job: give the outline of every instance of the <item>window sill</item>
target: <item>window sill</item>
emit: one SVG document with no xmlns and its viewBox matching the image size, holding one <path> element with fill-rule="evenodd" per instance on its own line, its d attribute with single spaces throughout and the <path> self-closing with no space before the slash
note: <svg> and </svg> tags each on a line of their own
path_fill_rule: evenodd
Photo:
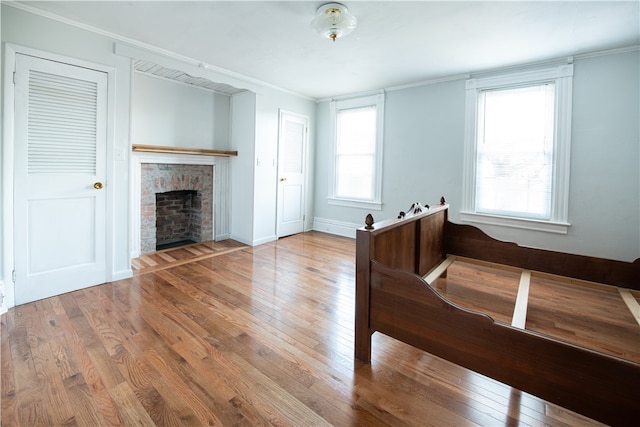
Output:
<svg viewBox="0 0 640 427">
<path fill-rule="evenodd" d="M 470 212 L 461 212 L 460 217 L 463 222 L 475 223 L 500 226 L 514 228 L 545 232 L 559 234 L 567 234 L 570 223 L 562 222 L 547 221 L 509 217 L 481 214 Z"/>
<path fill-rule="evenodd" d="M 329 205 L 333 205 L 365 209 L 381 211 L 382 209 L 382 203 L 380 202 L 363 201 L 355 200 L 344 199 L 334 198 L 329 197 L 327 200 Z"/>
</svg>

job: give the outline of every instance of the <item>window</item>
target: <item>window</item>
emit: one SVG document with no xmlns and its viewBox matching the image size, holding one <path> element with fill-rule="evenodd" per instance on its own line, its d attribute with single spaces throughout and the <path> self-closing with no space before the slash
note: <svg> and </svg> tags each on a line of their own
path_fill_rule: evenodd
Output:
<svg viewBox="0 0 640 427">
<path fill-rule="evenodd" d="M 381 182 L 382 128 L 384 95 L 378 95 L 339 101 L 331 101 L 331 116 L 334 145 L 331 179 L 329 194 L 329 203 L 334 204 L 355 207 L 363 207 L 381 210 Z"/>
<path fill-rule="evenodd" d="M 572 65 L 565 65 L 561 67 L 467 80 L 467 110 L 465 136 L 465 157 L 462 220 L 499 225 L 567 234 L 570 131 L 571 127 L 571 90 L 573 69 Z"/>
</svg>

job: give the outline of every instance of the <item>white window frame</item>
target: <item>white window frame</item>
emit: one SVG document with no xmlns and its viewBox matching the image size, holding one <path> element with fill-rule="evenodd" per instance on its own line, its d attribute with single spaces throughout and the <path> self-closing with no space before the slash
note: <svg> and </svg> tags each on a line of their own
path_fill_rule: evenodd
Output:
<svg viewBox="0 0 640 427">
<path fill-rule="evenodd" d="M 382 186 L 383 129 L 384 117 L 384 92 L 379 94 L 348 99 L 338 100 L 334 100 L 330 102 L 330 125 L 332 140 L 332 149 L 330 165 L 329 181 L 328 202 L 331 205 L 335 205 L 378 210 L 382 210 L 381 192 Z M 376 110 L 376 141 L 373 186 L 374 192 L 372 200 L 368 200 L 349 198 L 341 198 L 336 196 L 336 175 L 337 171 L 336 166 L 337 140 L 337 115 L 340 110 L 368 107 L 369 106 L 375 106 Z"/>
<path fill-rule="evenodd" d="M 567 234 L 569 225 L 568 216 L 572 98 L 573 74 L 573 64 L 565 64 L 560 66 L 471 79 L 466 81 L 466 103 L 463 178 L 463 198 L 460 216 L 462 221 L 562 234 Z M 549 220 L 542 220 L 477 213 L 475 208 L 478 125 L 477 121 L 479 96 L 482 91 L 493 89 L 506 89 L 526 85 L 542 84 L 546 82 L 555 82 L 554 162 L 553 166 L 552 185 L 551 216 Z"/>
</svg>

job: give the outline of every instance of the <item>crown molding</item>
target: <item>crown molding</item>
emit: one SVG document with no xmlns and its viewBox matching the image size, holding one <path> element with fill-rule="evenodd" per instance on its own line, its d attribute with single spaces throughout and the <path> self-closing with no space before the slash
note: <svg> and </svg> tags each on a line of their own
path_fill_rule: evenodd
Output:
<svg viewBox="0 0 640 427">
<path fill-rule="evenodd" d="M 578 54 L 574 55 L 574 59 L 579 60 L 597 57 L 626 53 L 637 51 L 640 51 L 640 45 L 634 45 L 630 46 L 619 48 L 610 49 L 588 53 L 582 54 Z"/>
<path fill-rule="evenodd" d="M 191 65 L 195 65 L 207 70 L 221 74 L 226 76 L 252 85 L 259 86 L 275 90 L 308 100 L 315 101 L 315 98 L 310 97 L 249 76 L 220 67 L 150 44 L 102 29 L 37 8 L 24 3 L 13 0 L 0 0 L 0 3 L 23 11 L 49 19 L 106 37 L 113 39 L 117 43 L 125 43 L 131 46 L 157 54 Z"/>
<path fill-rule="evenodd" d="M 422 86 L 437 84 L 452 81 L 469 79 L 470 74 L 460 74 L 458 75 L 446 76 L 444 77 L 431 79 L 423 81 L 401 85 L 385 88 L 385 91 L 393 91 Z"/>
<path fill-rule="evenodd" d="M 275 90 L 318 103 L 329 101 L 334 99 L 355 97 L 380 91 L 387 92 L 441 83 L 449 81 L 462 80 L 477 76 L 540 66 L 564 63 L 571 63 L 576 60 L 580 60 L 610 55 L 639 51 L 640 45 L 635 45 L 619 48 L 609 49 L 570 56 L 515 65 L 493 69 L 479 70 L 463 74 L 449 76 L 375 90 L 367 91 L 360 94 L 347 94 L 342 96 L 317 99 L 229 70 L 152 45 L 111 32 L 43 10 L 15 0 L 0 0 L 0 3 L 18 9 L 88 31 L 170 58 L 191 65 L 196 65 L 202 68 L 251 84 Z"/>
</svg>

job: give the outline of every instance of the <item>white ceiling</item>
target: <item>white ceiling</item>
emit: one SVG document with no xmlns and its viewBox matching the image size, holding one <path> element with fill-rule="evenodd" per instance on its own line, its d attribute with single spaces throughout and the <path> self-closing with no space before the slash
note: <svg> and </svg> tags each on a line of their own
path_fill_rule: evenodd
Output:
<svg viewBox="0 0 640 427">
<path fill-rule="evenodd" d="M 319 38 L 309 26 L 317 7 L 329 1 L 210 1 L 63 1 L 25 2 L 30 6 L 113 33 L 158 47 L 316 99 L 416 83 L 429 80 L 610 49 L 623 48 L 640 44 L 640 1 L 439 1 L 344 1 L 359 23 L 352 34 L 335 42 Z"/>
</svg>

